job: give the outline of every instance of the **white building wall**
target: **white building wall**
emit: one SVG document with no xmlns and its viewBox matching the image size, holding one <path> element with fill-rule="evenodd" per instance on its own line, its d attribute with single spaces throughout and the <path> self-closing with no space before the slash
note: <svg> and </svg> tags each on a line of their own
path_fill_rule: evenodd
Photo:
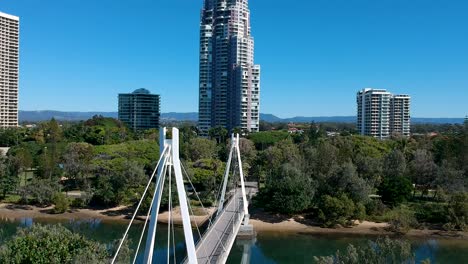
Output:
<svg viewBox="0 0 468 264">
<path fill-rule="evenodd" d="M 18 127 L 18 97 L 19 63 L 19 18 L 11 15 L 0 12 L 0 127 Z"/>
</svg>

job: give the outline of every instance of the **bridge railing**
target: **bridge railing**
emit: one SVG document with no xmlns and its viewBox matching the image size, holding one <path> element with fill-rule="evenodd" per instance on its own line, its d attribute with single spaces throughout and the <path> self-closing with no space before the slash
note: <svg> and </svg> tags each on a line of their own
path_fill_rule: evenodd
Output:
<svg viewBox="0 0 468 264">
<path fill-rule="evenodd" d="M 230 249 L 225 247 L 228 246 L 229 239 L 233 239 L 232 236 L 236 237 L 237 233 L 236 229 L 237 229 L 244 217 L 243 204 L 242 196 L 241 198 L 236 195 L 232 198 L 240 200 L 236 209 L 236 213 L 230 218 L 228 223 L 225 228 L 221 233 L 222 236 L 218 239 L 214 250 L 219 251 L 219 248 L 223 250 L 216 255 L 221 256 L 223 252 L 229 253 Z M 215 256 L 216 252 L 214 251 L 210 253 L 210 258 Z"/>
</svg>

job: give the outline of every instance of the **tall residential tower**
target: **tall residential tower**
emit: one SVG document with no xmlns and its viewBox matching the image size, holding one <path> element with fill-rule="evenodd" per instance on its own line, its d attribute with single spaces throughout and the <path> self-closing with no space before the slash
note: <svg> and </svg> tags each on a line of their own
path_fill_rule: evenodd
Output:
<svg viewBox="0 0 468 264">
<path fill-rule="evenodd" d="M 398 135 L 407 137 L 410 136 L 410 95 L 393 95 L 391 99 L 390 106 L 390 130 L 392 135 Z"/>
<path fill-rule="evenodd" d="M 19 62 L 19 18 L 15 16 L 10 15 L 0 12 L 0 128 L 14 127 L 18 126 L 18 84 Z"/>
<path fill-rule="evenodd" d="M 126 124 L 135 131 L 155 128 L 159 128 L 160 114 L 160 95 L 152 94 L 147 89 L 139 88 L 132 93 L 122 94 L 118 94 L 118 119 Z"/>
<path fill-rule="evenodd" d="M 357 92 L 357 128 L 360 134 L 375 137 L 381 139 L 389 138 L 391 135 L 410 136 L 410 95 L 393 95 L 389 92 L 383 89 L 375 89 L 367 88 Z"/>
<path fill-rule="evenodd" d="M 199 128 L 205 136 L 210 128 L 218 126 L 227 127 L 230 131 L 234 128 L 240 128 L 246 131 L 256 132 L 259 128 L 260 92 L 260 66 L 254 64 L 254 41 L 251 35 L 250 20 L 250 11 L 248 7 L 248 0 L 204 0 L 202 11 L 200 27 L 200 54 L 199 95 Z"/>
</svg>

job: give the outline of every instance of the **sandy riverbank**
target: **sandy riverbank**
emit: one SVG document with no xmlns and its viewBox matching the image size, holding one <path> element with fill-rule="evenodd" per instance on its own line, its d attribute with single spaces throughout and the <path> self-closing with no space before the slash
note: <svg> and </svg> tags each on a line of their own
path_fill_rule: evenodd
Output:
<svg viewBox="0 0 468 264">
<path fill-rule="evenodd" d="M 253 211 L 250 221 L 254 228 L 258 232 L 276 232 L 325 235 L 341 234 L 356 235 L 392 235 L 392 233 L 385 230 L 388 224 L 365 221 L 349 228 L 322 228 L 307 220 L 299 217 L 289 218 L 282 216 L 277 216 L 259 211 Z M 52 207 L 41 208 L 32 206 L 21 206 L 10 204 L 0 204 L 0 219 L 6 219 L 11 220 L 25 218 L 31 218 L 47 220 L 100 219 L 104 221 L 117 221 L 128 222 L 132 215 L 133 211 L 124 206 L 107 209 L 78 209 L 72 210 L 63 214 L 51 214 Z M 415 237 L 453 238 L 460 239 L 468 239 L 468 232 L 449 232 L 438 230 L 425 230 L 412 230 L 405 235 Z M 202 211 L 197 213 L 200 214 L 192 218 L 193 223 L 201 224 L 207 220 L 210 213 L 214 211 L 214 208 L 209 208 L 204 215 Z M 179 208 L 175 208 L 172 216 L 176 224 L 181 224 L 181 218 Z M 158 220 L 163 223 L 167 223 L 169 219 L 169 212 L 164 212 L 159 215 Z M 139 216 L 136 221 L 144 221 L 145 216 Z"/>
<path fill-rule="evenodd" d="M 134 209 L 126 206 L 122 206 L 105 209 L 74 209 L 62 214 L 53 214 L 52 212 L 53 206 L 43 208 L 34 206 L 23 206 L 11 204 L 0 203 L 0 219 L 7 219 L 12 220 L 24 218 L 31 218 L 45 220 L 59 220 L 57 221 L 65 220 L 88 219 L 100 219 L 104 221 L 116 221 L 127 222 L 131 219 Z M 213 209 L 207 209 L 205 213 L 199 212 L 200 215 L 192 216 L 193 223 L 201 224 L 207 220 Z M 175 208 L 172 215 L 173 219 L 176 224 L 181 223 L 181 217 L 179 208 Z M 169 212 L 162 212 L 158 218 L 159 222 L 166 223 L 169 221 Z M 137 216 L 135 220 L 141 222 L 145 220 L 146 216 Z"/>
</svg>

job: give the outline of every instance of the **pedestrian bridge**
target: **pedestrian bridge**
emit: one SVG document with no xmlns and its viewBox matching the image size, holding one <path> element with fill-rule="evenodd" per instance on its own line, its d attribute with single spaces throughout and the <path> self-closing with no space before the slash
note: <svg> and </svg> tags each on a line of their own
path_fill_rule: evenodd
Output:
<svg viewBox="0 0 468 264">
<path fill-rule="evenodd" d="M 208 226 L 202 235 L 200 228 L 196 223 L 194 230 L 190 216 L 193 212 L 187 196 L 186 185 L 190 186 L 192 190 L 192 196 L 195 195 L 203 206 L 187 172 L 180 162 L 179 153 L 179 132 L 176 128 L 172 128 L 172 139 L 168 138 L 165 127 L 160 131 L 160 158 L 152 175 L 149 180 L 145 190 L 119 245 L 112 262 L 115 262 L 142 203 L 154 178 L 155 189 L 152 200 L 140 238 L 134 258 L 133 263 L 153 264 L 157 260 L 153 259 L 158 218 L 163 191 L 166 185 L 169 197 L 169 212 L 173 210 L 172 188 L 176 188 L 182 219 L 186 252 L 186 257 L 181 263 L 187 263 L 191 264 L 222 263 L 226 262 L 233 245 L 240 231 L 252 234 L 253 230 L 249 222 L 248 202 L 250 197 L 256 190 L 256 184 L 244 182 L 244 177 L 239 146 L 239 135 L 232 136 L 229 155 L 223 180 L 220 185 L 216 211 L 208 219 Z M 179 263 L 181 262 L 175 259 L 175 243 L 173 219 L 170 214 L 167 235 L 167 256 L 166 263 Z M 144 250 L 142 249 L 143 261 L 136 261 L 146 233 L 146 241 Z M 199 240 L 195 243 L 193 232 L 198 232 Z M 156 263 L 161 263 L 160 259 Z M 186 176 L 184 180 L 184 171 Z"/>
</svg>

